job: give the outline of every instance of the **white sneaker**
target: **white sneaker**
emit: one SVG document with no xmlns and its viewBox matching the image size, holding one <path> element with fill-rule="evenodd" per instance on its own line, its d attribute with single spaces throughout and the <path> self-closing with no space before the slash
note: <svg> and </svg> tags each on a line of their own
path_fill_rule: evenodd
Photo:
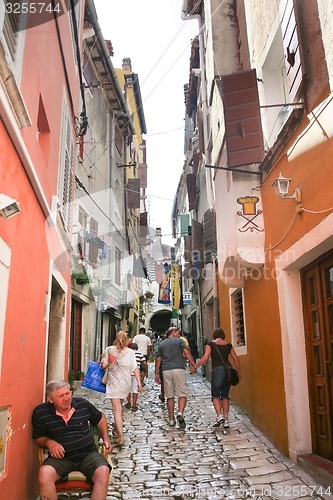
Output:
<svg viewBox="0 0 333 500">
<path fill-rule="evenodd" d="M 169 422 L 169 426 L 173 427 L 174 425 L 175 427 L 175 420 L 170 419 Z"/>
<path fill-rule="evenodd" d="M 229 424 L 228 420 L 225 420 L 223 423 L 223 427 L 225 428 L 229 428 Z"/>
<path fill-rule="evenodd" d="M 223 416 L 222 415 L 216 418 L 216 422 L 213 426 L 214 428 L 221 427 L 223 424 L 225 420 Z"/>
</svg>

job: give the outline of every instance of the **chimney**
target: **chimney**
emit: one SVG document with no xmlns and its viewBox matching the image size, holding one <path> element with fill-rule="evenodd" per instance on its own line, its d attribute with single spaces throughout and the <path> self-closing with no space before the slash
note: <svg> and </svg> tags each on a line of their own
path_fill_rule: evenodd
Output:
<svg viewBox="0 0 333 500">
<path fill-rule="evenodd" d="M 132 71 L 131 63 L 131 59 L 129 58 L 123 58 L 122 61 L 122 69 L 128 71 Z"/>
</svg>

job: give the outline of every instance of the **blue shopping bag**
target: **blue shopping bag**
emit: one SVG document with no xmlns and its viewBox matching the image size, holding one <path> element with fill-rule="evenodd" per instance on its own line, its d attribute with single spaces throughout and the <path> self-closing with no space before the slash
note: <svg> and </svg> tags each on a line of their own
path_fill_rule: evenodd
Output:
<svg viewBox="0 0 333 500">
<path fill-rule="evenodd" d="M 102 379 L 104 374 L 104 370 L 98 362 L 92 361 L 88 361 L 88 369 L 82 382 L 82 387 L 83 387 L 103 393 L 107 392 L 106 391 L 106 386 L 102 383 Z"/>
</svg>

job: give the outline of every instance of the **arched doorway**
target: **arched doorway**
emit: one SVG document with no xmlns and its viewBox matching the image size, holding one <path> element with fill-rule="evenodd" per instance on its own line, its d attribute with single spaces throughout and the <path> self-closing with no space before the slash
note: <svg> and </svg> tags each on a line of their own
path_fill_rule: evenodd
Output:
<svg viewBox="0 0 333 500">
<path fill-rule="evenodd" d="M 150 328 L 153 332 L 157 332 L 159 334 L 166 332 L 166 330 L 170 327 L 171 323 L 171 318 L 172 314 L 170 310 L 160 310 L 153 314 L 150 320 L 149 325 L 150 323 Z"/>
</svg>

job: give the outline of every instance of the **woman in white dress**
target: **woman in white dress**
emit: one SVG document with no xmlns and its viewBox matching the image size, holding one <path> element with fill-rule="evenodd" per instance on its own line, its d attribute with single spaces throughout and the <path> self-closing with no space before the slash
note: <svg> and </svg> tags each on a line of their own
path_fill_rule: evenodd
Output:
<svg viewBox="0 0 333 500">
<path fill-rule="evenodd" d="M 139 371 L 137 365 L 134 351 L 127 347 L 128 343 L 128 338 L 126 332 L 119 331 L 113 346 L 108 346 L 102 356 L 101 365 L 104 368 L 108 367 L 108 377 L 106 387 L 106 393 L 105 397 L 111 399 L 114 415 L 115 428 L 119 441 L 119 445 L 124 445 L 122 410 L 123 400 L 126 399 L 131 389 L 131 377 L 133 373 L 138 383 L 138 391 L 142 393 L 142 388 Z"/>
</svg>

